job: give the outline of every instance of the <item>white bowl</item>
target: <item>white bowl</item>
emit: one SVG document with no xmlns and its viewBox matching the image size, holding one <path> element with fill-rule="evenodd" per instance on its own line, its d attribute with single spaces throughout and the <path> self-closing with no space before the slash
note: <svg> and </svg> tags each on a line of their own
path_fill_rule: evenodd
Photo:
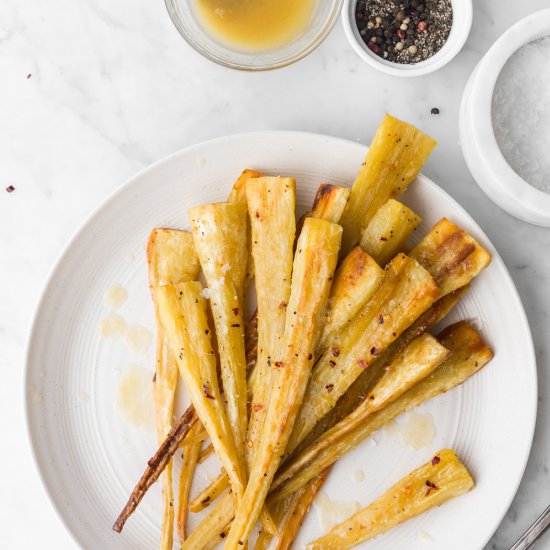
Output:
<svg viewBox="0 0 550 550">
<path fill-rule="evenodd" d="M 491 110 L 493 93 L 498 76 L 508 59 L 522 46 L 534 40 L 550 35 L 550 9 L 545 9 L 523 19 L 506 31 L 493 45 L 474 70 L 463 93 L 459 119 L 460 142 L 467 165 L 478 184 L 493 202 L 509 213 L 522 220 L 550 228 L 550 195 L 532 186 L 518 175 L 506 161 L 498 145 L 493 130 Z"/>
<path fill-rule="evenodd" d="M 414 64 L 401 64 L 385 60 L 369 50 L 362 38 L 357 27 L 355 17 L 357 0 L 345 0 L 342 13 L 342 19 L 346 36 L 356 53 L 366 62 L 373 67 L 389 75 L 410 77 L 424 75 L 435 71 L 442 67 L 452 60 L 462 48 L 468 37 L 472 23 L 472 0 L 452 0 L 453 16 L 453 21 L 450 33 L 443 47 L 435 54 L 427 60 Z"/>
</svg>

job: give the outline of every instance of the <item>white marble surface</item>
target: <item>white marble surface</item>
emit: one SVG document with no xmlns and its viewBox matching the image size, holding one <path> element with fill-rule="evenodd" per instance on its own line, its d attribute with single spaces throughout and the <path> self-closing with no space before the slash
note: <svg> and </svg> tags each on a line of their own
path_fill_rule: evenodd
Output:
<svg viewBox="0 0 550 550">
<path fill-rule="evenodd" d="M 507 549 L 547 505 L 550 494 L 550 339 L 550 231 L 517 221 L 494 206 L 474 183 L 463 160 L 458 142 L 457 116 L 462 89 L 477 60 L 506 28 L 523 16 L 547 6 L 549 0 L 474 0 L 474 25 L 466 47 L 450 65 L 427 77 L 405 80 L 381 75 L 361 62 L 350 49 L 339 23 L 327 41 L 305 61 L 269 74 L 246 74 L 224 70 L 199 57 L 181 40 L 167 16 L 162 0 L 139 2 L 127 0 L 1 0 L 0 5 L 0 291 L 0 432 L 3 436 L 0 483 L 0 548 L 29 548 L 36 545 L 68 549 L 75 546 L 51 508 L 34 469 L 24 427 L 23 400 L 24 345 L 34 307 L 48 271 L 71 234 L 101 200 L 127 178 L 150 163 L 189 144 L 225 134 L 262 129 L 295 129 L 329 134 L 368 142 L 385 111 L 418 125 L 439 140 L 439 146 L 425 168 L 425 172 L 465 206 L 491 238 L 509 268 L 526 307 L 536 345 L 539 375 L 539 416 L 533 449 L 522 485 L 511 508 L 488 548 Z M 550 534 L 538 546 L 550 549 Z M 429 110 L 436 106 L 442 113 L 434 118 Z M 3 189 L 12 184 L 16 191 L 8 195 Z"/>
</svg>

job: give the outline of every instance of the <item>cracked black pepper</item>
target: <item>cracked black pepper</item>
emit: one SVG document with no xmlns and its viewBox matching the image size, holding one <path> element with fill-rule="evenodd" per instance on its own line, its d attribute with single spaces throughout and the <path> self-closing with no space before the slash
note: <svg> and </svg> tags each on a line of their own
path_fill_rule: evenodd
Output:
<svg viewBox="0 0 550 550">
<path fill-rule="evenodd" d="M 415 64 L 429 59 L 443 47 L 449 35 L 453 19 L 453 14 L 451 0 L 357 0 L 355 17 L 358 30 L 363 40 L 371 51 L 382 58 L 392 62 L 404 64 Z"/>
</svg>

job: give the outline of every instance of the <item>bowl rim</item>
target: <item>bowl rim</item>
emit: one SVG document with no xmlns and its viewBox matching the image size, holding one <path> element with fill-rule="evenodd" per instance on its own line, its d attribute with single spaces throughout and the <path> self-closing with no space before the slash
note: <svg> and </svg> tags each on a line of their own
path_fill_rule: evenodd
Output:
<svg viewBox="0 0 550 550">
<path fill-rule="evenodd" d="M 321 30 L 314 39 L 297 53 L 279 62 L 267 63 L 255 65 L 249 65 L 238 63 L 234 63 L 220 59 L 212 55 L 209 51 L 192 40 L 192 36 L 183 29 L 180 23 L 176 0 L 164 0 L 165 7 L 174 26 L 180 35 L 191 48 L 208 60 L 218 65 L 235 70 L 250 72 L 256 72 L 267 71 L 285 67 L 295 63 L 306 57 L 316 49 L 328 36 L 334 27 L 340 15 L 344 0 L 331 0 L 332 4 L 332 9 L 329 17 Z M 258 55 L 253 53 L 252 56 Z"/>
<path fill-rule="evenodd" d="M 442 48 L 431 57 L 426 60 L 416 64 L 401 64 L 388 61 L 379 57 L 368 49 L 358 33 L 353 15 L 358 0 L 344 0 L 342 21 L 346 36 L 355 52 L 367 63 L 380 71 L 394 76 L 407 77 L 415 77 L 431 73 L 439 69 L 448 63 L 460 52 L 468 37 L 471 29 L 473 16 L 473 0 L 451 0 L 453 11 L 453 20 L 449 36 Z M 458 12 L 459 18 L 455 17 Z"/>
<path fill-rule="evenodd" d="M 460 141 L 466 163 L 476 182 L 492 201 L 510 214 L 524 221 L 550 228 L 550 194 L 538 189 L 530 184 L 515 172 L 506 160 L 495 137 L 492 119 L 492 100 L 497 80 L 504 66 L 513 54 L 525 45 L 540 38 L 550 36 L 550 7 L 536 12 L 520 20 L 503 33 L 494 43 L 475 68 L 465 88 L 460 106 L 459 125 Z"/>
</svg>

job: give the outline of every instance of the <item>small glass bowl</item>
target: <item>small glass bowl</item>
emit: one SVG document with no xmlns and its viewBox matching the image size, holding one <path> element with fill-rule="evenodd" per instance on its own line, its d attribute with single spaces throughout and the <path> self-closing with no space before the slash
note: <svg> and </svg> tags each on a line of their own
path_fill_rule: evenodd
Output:
<svg viewBox="0 0 550 550">
<path fill-rule="evenodd" d="M 166 7 L 173 22 L 182 37 L 198 52 L 207 58 L 219 64 L 230 68 L 248 71 L 259 71 L 275 69 L 289 65 L 303 58 L 313 51 L 328 35 L 336 23 L 344 0 L 318 0 L 309 25 L 306 30 L 297 37 L 290 43 L 280 47 L 263 51 L 253 51 L 239 50 L 217 40 L 202 25 L 194 8 L 194 0 L 165 0 Z"/>
</svg>

